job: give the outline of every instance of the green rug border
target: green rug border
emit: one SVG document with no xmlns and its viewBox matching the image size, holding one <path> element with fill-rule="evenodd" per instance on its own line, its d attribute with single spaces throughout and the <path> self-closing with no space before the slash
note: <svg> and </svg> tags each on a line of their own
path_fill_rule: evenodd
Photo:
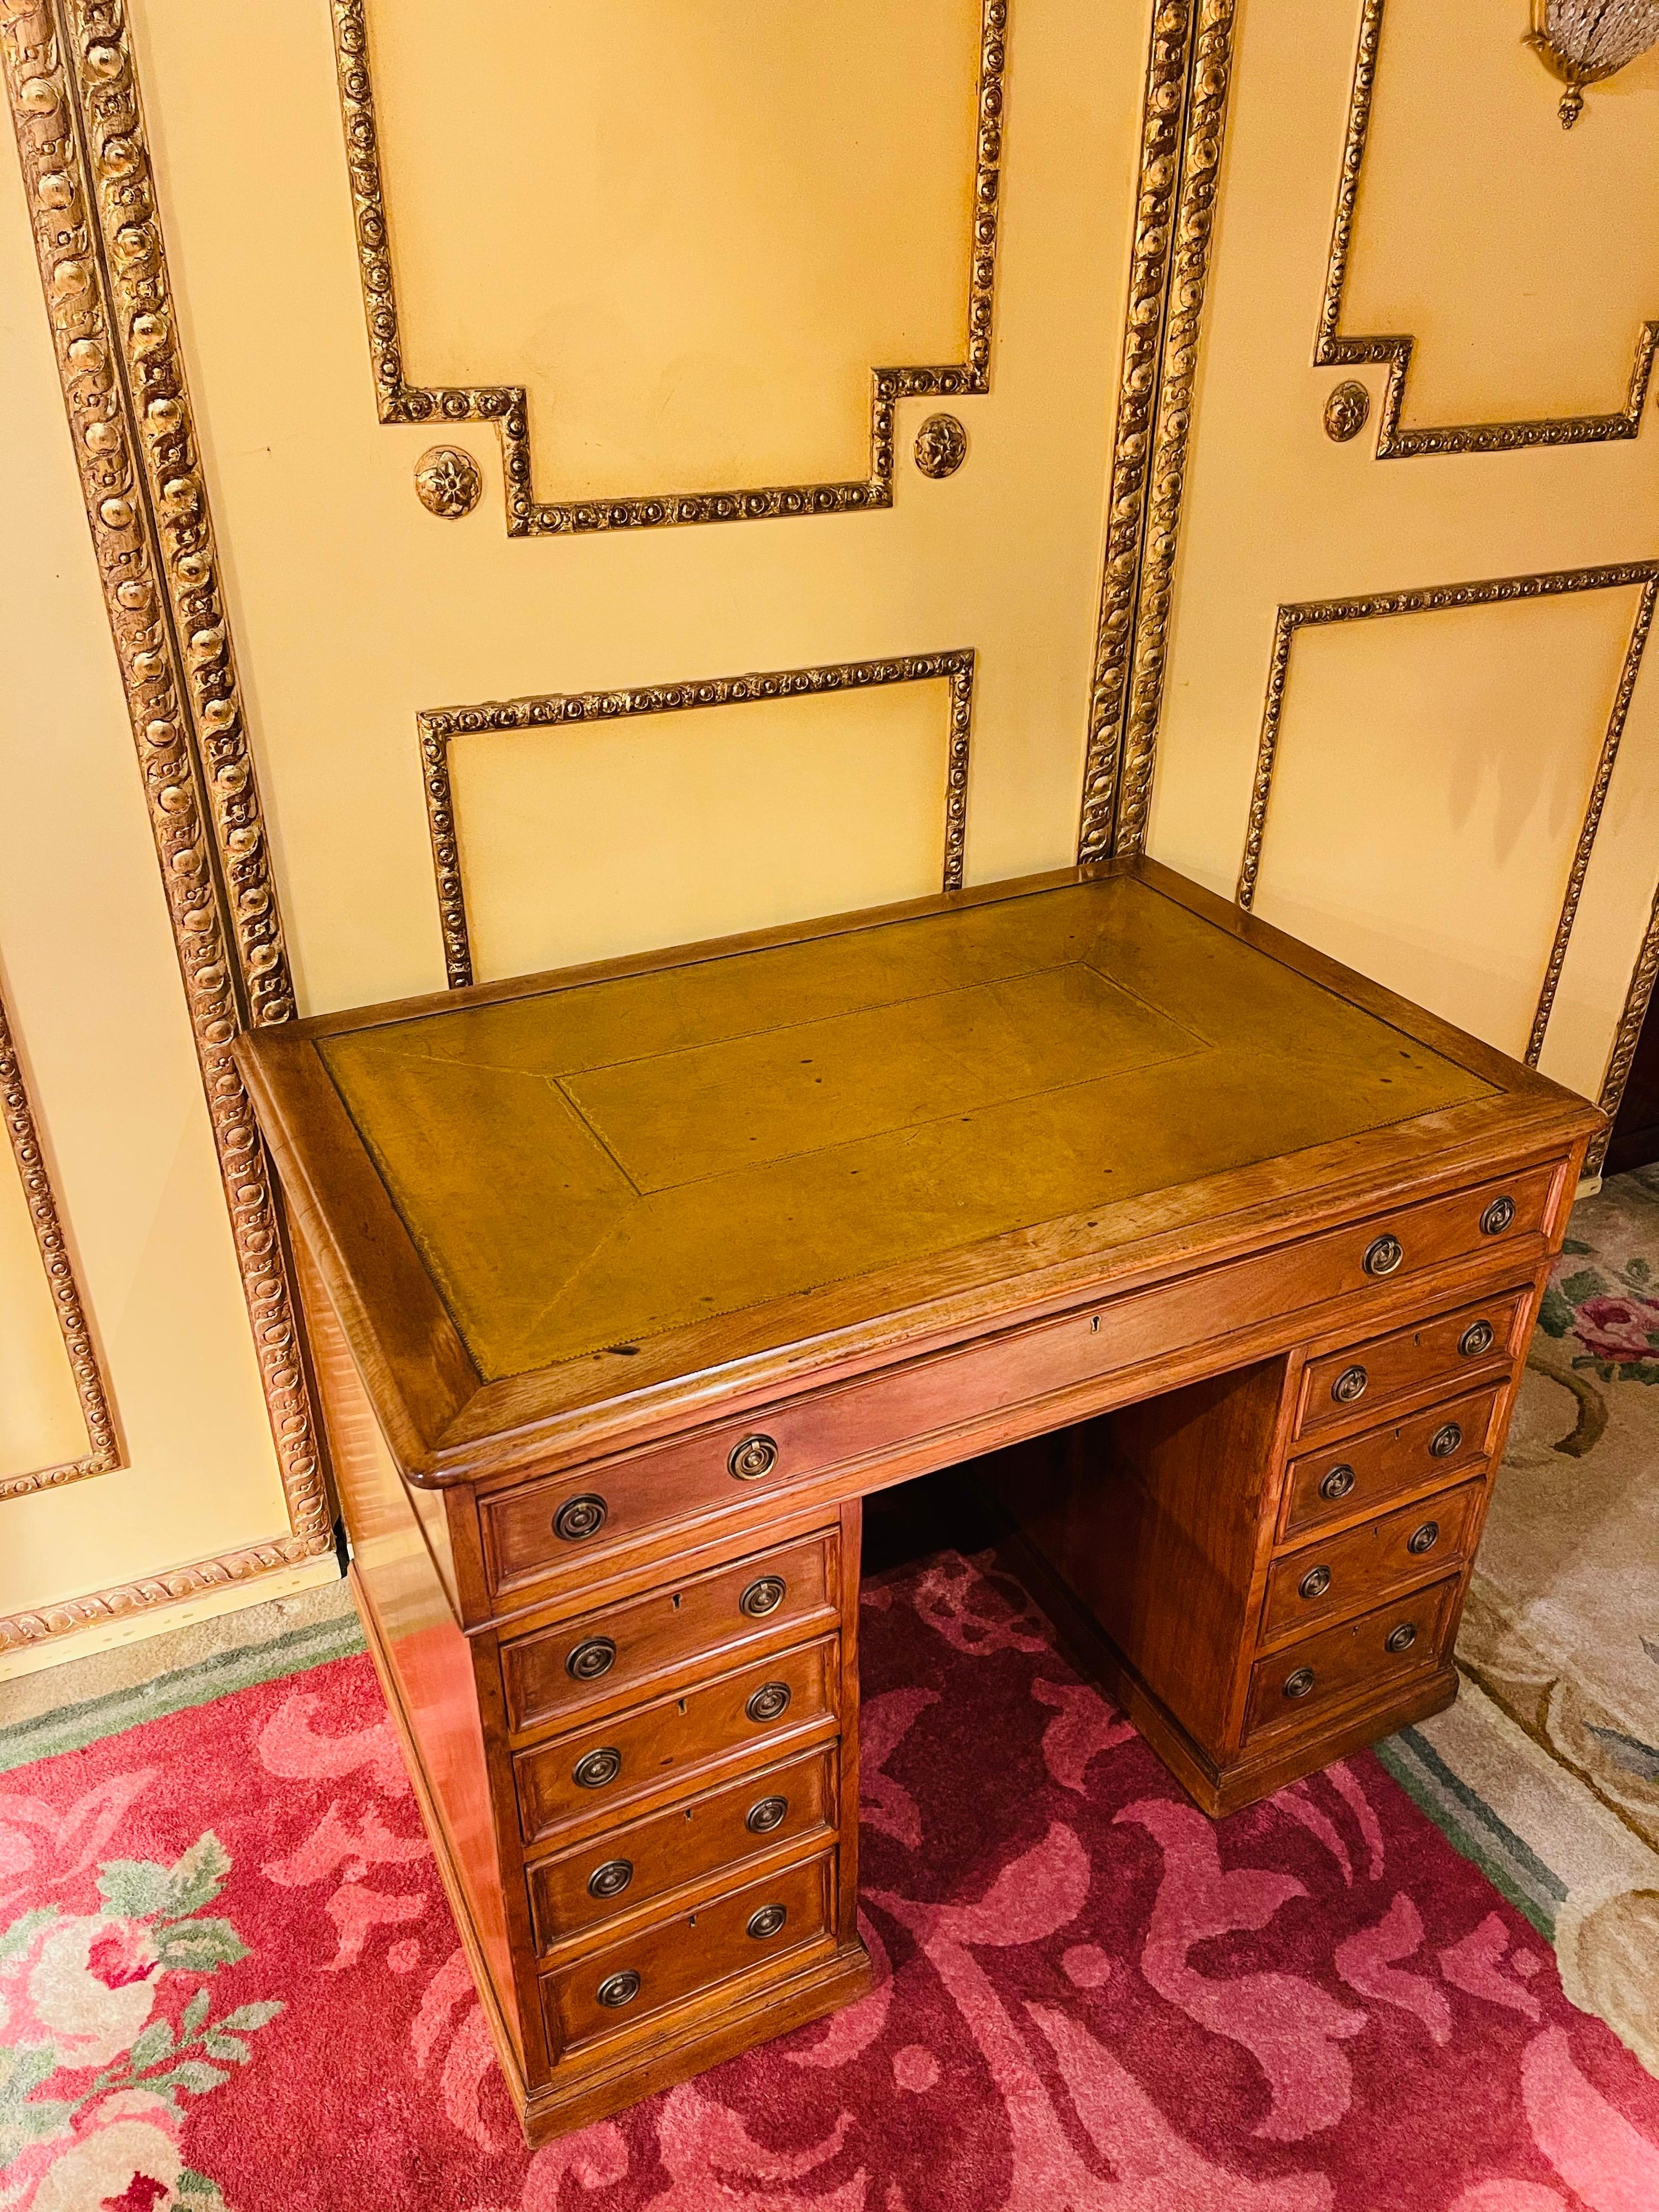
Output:
<svg viewBox="0 0 1659 2212">
<path fill-rule="evenodd" d="M 240 1690 L 292 1674 L 367 1650 L 356 1614 L 345 1613 L 256 1643 L 230 1650 L 172 1672 L 0 1728 L 0 1775 L 12 1772 L 41 1759 L 77 1750 L 145 1723 L 210 1703 Z"/>
<path fill-rule="evenodd" d="M 1462 1856 L 1468 1860 L 1545 1940 L 1553 1944 L 1557 1908 L 1566 1900 L 1568 1887 L 1455 1771 L 1415 1728 L 1408 1728 L 1370 1747 L 1383 1768 Z"/>
</svg>

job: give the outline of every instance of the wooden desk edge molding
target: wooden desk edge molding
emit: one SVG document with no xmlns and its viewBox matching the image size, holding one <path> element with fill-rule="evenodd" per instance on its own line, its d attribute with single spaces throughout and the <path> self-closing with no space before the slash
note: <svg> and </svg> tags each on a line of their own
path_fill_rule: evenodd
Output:
<svg viewBox="0 0 1659 2212">
<path fill-rule="evenodd" d="M 1065 1635 L 1206 1810 L 1218 1815 L 1450 1701 L 1458 1617 L 1534 1317 L 1599 1113 L 1579 1097 L 1138 856 L 769 932 L 316 1019 L 240 1040 L 236 1053 L 288 1195 L 306 1314 L 353 1551 L 352 1582 L 513 2095 L 532 2142 L 592 2121 L 856 1996 L 871 1971 L 857 1934 L 857 1628 L 861 1498 L 875 1489 L 982 1456 L 1022 1566 Z"/>
</svg>

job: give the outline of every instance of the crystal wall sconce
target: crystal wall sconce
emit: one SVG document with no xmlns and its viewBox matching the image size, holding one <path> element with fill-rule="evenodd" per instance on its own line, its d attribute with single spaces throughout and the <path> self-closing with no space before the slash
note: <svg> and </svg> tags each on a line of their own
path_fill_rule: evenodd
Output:
<svg viewBox="0 0 1659 2212">
<path fill-rule="evenodd" d="M 1659 0 L 1533 0 L 1531 31 L 1525 40 L 1552 75 L 1565 87 L 1558 109 L 1564 129 L 1571 129 L 1584 108 L 1584 88 L 1611 77 L 1659 43 Z"/>
</svg>

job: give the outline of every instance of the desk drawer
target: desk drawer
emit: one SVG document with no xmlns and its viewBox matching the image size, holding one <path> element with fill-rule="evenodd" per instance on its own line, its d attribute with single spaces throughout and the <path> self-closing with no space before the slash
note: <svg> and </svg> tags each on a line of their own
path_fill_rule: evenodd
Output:
<svg viewBox="0 0 1659 2212">
<path fill-rule="evenodd" d="M 787 1957 L 834 1931 L 836 1852 L 749 1884 L 691 1912 L 677 1914 L 542 1978 L 543 2002 L 553 2048 L 567 2051 L 627 2030 L 683 1999 Z"/>
<path fill-rule="evenodd" d="M 1507 1362 L 1521 1352 L 1521 1322 L 1531 1296 L 1529 1287 L 1513 1288 L 1309 1363 L 1304 1374 L 1297 1433 L 1315 1431 L 1400 1396 L 1432 1388 L 1459 1389 L 1463 1374 Z"/>
<path fill-rule="evenodd" d="M 1261 1632 L 1263 1644 L 1313 1627 L 1332 1615 L 1370 1601 L 1437 1571 L 1462 1565 L 1485 1486 L 1478 1481 L 1446 1492 L 1278 1559 L 1269 1574 Z"/>
<path fill-rule="evenodd" d="M 687 1661 L 702 1657 L 707 1674 L 725 1657 L 727 1667 L 741 1659 L 745 1644 L 790 1639 L 836 1625 L 838 1615 L 832 1597 L 838 1536 L 831 1531 L 773 1550 L 504 1645 L 502 1668 L 509 1725 L 520 1732 L 600 1700 L 617 1703 L 671 1668 L 683 1675 Z"/>
<path fill-rule="evenodd" d="M 1324 1524 L 1382 1509 L 1394 1498 L 1432 1481 L 1444 1481 L 1477 1464 L 1489 1453 L 1507 1386 L 1501 1382 L 1296 1458 L 1287 1468 L 1281 1540 L 1291 1541 Z"/>
<path fill-rule="evenodd" d="M 668 1696 L 622 1715 L 600 1719 L 518 1756 L 514 1764 L 522 1834 L 532 1844 L 568 1822 L 610 1812 L 617 1806 L 708 1766 L 771 1751 L 834 1716 L 839 1640 L 833 1637 L 795 1651 L 769 1657 L 677 1698 Z"/>
<path fill-rule="evenodd" d="M 1382 1243 L 1402 1255 L 1385 1273 L 1391 1281 L 1511 1243 L 1540 1230 L 1559 1166 L 1545 1166 L 1344 1225 L 1182 1277 L 1160 1287 L 1123 1292 L 951 1351 L 915 1359 L 878 1376 L 819 1391 L 584 1470 L 530 1480 L 482 1501 L 486 1577 L 496 1599 L 547 1590 L 592 1571 L 597 1561 L 678 1524 L 786 1497 L 792 1486 L 834 1469 L 909 1455 L 899 1474 L 988 1449 L 1011 1409 L 1077 1392 L 1054 1417 L 1067 1421 L 1088 1413 L 1087 1388 L 1115 1374 L 1168 1358 L 1175 1350 L 1213 1343 L 1219 1326 L 1234 1332 L 1288 1322 L 1297 1310 L 1367 1289 L 1380 1279 L 1367 1260 Z"/>
<path fill-rule="evenodd" d="M 835 1751 L 823 1749 L 782 1765 L 769 1767 L 592 1839 L 573 1851 L 533 1864 L 527 1875 L 538 1951 L 545 1954 L 555 1943 L 729 1867 L 737 1869 L 759 1854 L 835 1828 Z"/>
<path fill-rule="evenodd" d="M 1403 1597 L 1360 1617 L 1298 1642 L 1258 1662 L 1253 1671 L 1245 1732 L 1246 1743 L 1276 1731 L 1307 1728 L 1329 1709 L 1364 1691 L 1383 1696 L 1401 1680 L 1440 1664 L 1459 1581 L 1455 1578 Z"/>
</svg>

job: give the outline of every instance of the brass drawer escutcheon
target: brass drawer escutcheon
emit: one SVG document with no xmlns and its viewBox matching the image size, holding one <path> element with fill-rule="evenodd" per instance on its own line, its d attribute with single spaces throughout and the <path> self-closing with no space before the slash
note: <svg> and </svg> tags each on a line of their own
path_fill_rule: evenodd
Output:
<svg viewBox="0 0 1659 2212">
<path fill-rule="evenodd" d="M 1440 1533 L 1438 1522 L 1429 1520 L 1418 1528 L 1408 1539 L 1407 1550 L 1413 1555 L 1421 1556 L 1432 1549 L 1438 1540 Z"/>
<path fill-rule="evenodd" d="M 1437 1458 L 1447 1458 L 1456 1453 L 1463 1443 L 1463 1431 L 1457 1422 L 1448 1422 L 1441 1426 L 1431 1439 L 1429 1449 L 1431 1455 Z"/>
<path fill-rule="evenodd" d="M 757 1834 L 769 1833 L 781 1825 L 787 1816 L 789 1802 L 782 1796 L 771 1796 L 757 1802 L 745 1816 L 745 1826 L 751 1832 Z"/>
<path fill-rule="evenodd" d="M 1488 1322 L 1483 1319 L 1472 1323 L 1460 1339 L 1458 1348 L 1460 1355 L 1467 1358 L 1480 1358 L 1490 1350 L 1495 1340 L 1494 1331 Z"/>
<path fill-rule="evenodd" d="M 586 1885 L 590 1895 L 599 1899 L 607 1899 L 621 1894 L 632 1882 L 635 1869 L 631 1862 L 624 1858 L 607 1862 L 600 1866 L 589 1876 Z"/>
<path fill-rule="evenodd" d="M 765 1684 L 755 1691 L 747 1700 L 744 1710 L 749 1718 L 757 1723 L 767 1723 L 780 1718 L 791 1703 L 791 1692 L 788 1684 L 775 1681 Z"/>
<path fill-rule="evenodd" d="M 785 1925 L 787 1916 L 787 1907 L 781 1904 L 770 1904 L 757 1911 L 747 1922 L 746 1932 L 750 1938 L 758 1941 L 766 1940 L 778 1934 Z"/>
<path fill-rule="evenodd" d="M 620 2008 L 631 2002 L 639 1993 L 641 1985 L 641 1978 L 637 1972 L 629 1969 L 612 1975 L 601 1983 L 596 1993 L 599 2002 L 611 2008 Z"/>
<path fill-rule="evenodd" d="M 1480 1229 L 1486 1236 L 1496 1236 L 1507 1230 L 1515 1218 L 1516 1209 L 1513 1199 L 1506 1194 L 1494 1200 L 1486 1206 L 1480 1218 Z"/>
<path fill-rule="evenodd" d="M 1322 1596 L 1328 1591 L 1331 1583 L 1331 1574 L 1328 1567 L 1322 1565 L 1314 1567 L 1303 1576 L 1298 1584 L 1298 1594 L 1304 1601 L 1314 1601 Z"/>
<path fill-rule="evenodd" d="M 751 1618 L 763 1618 L 776 1611 L 787 1595 L 787 1583 L 781 1577 L 767 1576 L 755 1579 L 743 1592 L 739 1600 L 739 1607 L 742 1613 Z"/>
<path fill-rule="evenodd" d="M 1364 1366 L 1356 1364 L 1343 1370 L 1331 1384 L 1331 1396 L 1338 1404 L 1347 1405 L 1355 1402 L 1362 1396 L 1367 1387 L 1369 1377 Z"/>
<path fill-rule="evenodd" d="M 1353 1468 L 1345 1463 L 1331 1468 L 1323 1478 L 1319 1486 L 1321 1496 L 1328 1501 L 1334 1502 L 1346 1497 L 1355 1486 L 1356 1478 Z"/>
</svg>

